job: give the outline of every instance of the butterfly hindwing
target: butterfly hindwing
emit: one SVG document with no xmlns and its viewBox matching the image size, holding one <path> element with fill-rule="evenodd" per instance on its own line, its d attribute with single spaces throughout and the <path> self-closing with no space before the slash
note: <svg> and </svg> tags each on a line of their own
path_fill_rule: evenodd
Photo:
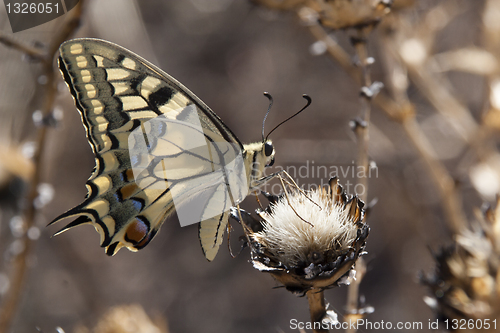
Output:
<svg viewBox="0 0 500 333">
<path fill-rule="evenodd" d="M 167 179 L 162 173 L 164 169 L 156 168 L 164 158 L 173 164 L 192 165 L 191 160 L 204 161 L 201 166 L 213 169 L 224 168 L 230 156 L 242 151 L 243 147 L 236 137 L 210 109 L 184 86 L 155 66 L 124 48 L 105 41 L 93 39 L 76 39 L 61 44 L 59 62 L 61 71 L 74 98 L 96 159 L 96 166 L 87 183 L 88 194 L 84 202 L 55 219 L 52 224 L 68 217 L 78 217 L 75 221 L 63 228 L 61 232 L 79 224 L 92 223 L 101 236 L 101 246 L 106 247 L 106 252 L 112 255 L 124 246 L 134 251 L 144 247 L 154 236 L 167 217 L 175 211 L 173 195 L 188 191 L 207 194 L 206 205 L 201 208 L 201 216 L 206 216 L 200 225 L 200 239 L 203 249 L 209 260 L 213 259 L 221 242 L 228 217 L 227 211 L 234 201 L 223 197 L 225 192 L 220 188 L 229 186 L 232 181 L 222 172 L 224 179 L 215 186 L 200 189 L 195 183 L 185 182 L 185 178 L 196 179 L 201 183 L 207 183 L 206 177 L 215 177 L 207 172 L 195 172 L 196 168 L 184 170 L 188 175 L 183 177 L 178 170 L 179 179 Z M 206 143 L 212 142 L 210 159 L 201 159 L 195 150 L 187 151 L 172 141 L 163 125 L 170 128 L 180 120 L 189 124 L 192 116 L 200 123 Z M 147 135 L 148 162 L 141 161 L 142 155 L 130 153 L 140 140 L 141 136 L 130 139 L 130 133 L 141 131 L 145 137 L 148 130 L 156 135 Z M 217 206 L 222 212 L 207 214 L 214 200 L 227 200 Z M 135 167 L 143 162 L 145 166 L 138 176 Z M 164 121 L 150 122 L 162 116 Z M 224 143 L 229 143 L 229 150 L 225 149 Z"/>
</svg>

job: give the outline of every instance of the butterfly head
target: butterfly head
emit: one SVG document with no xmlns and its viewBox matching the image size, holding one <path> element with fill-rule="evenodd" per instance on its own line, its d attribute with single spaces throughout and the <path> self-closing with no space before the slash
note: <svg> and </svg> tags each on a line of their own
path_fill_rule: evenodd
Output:
<svg viewBox="0 0 500 333">
<path fill-rule="evenodd" d="M 256 142 L 244 145 L 244 157 L 248 183 L 250 188 L 258 187 L 265 176 L 264 173 L 265 168 L 273 165 L 275 160 L 275 152 L 274 147 L 271 140 L 266 140 L 263 142 Z"/>
<path fill-rule="evenodd" d="M 268 140 L 263 143 L 263 148 L 262 150 L 264 154 L 266 162 L 265 165 L 266 167 L 271 166 L 274 164 L 275 160 L 275 152 L 274 147 L 271 141 L 272 140 Z"/>
</svg>

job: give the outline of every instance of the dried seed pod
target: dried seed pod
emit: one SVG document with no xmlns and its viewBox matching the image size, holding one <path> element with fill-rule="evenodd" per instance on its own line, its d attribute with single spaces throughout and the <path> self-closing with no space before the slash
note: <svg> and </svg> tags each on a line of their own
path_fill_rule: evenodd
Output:
<svg viewBox="0 0 500 333">
<path fill-rule="evenodd" d="M 255 4 L 272 9 L 285 10 L 293 10 L 298 11 L 305 23 L 312 18 L 317 19 L 323 25 L 328 28 L 334 29 L 357 28 L 372 26 L 378 23 L 385 15 L 389 13 L 393 0 L 250 0 Z"/>
<path fill-rule="evenodd" d="M 433 296 L 425 301 L 436 310 L 438 318 L 443 320 L 450 319 L 489 319 L 500 318 L 500 198 L 497 198 L 496 209 L 488 208 L 482 214 L 478 214 L 478 219 L 473 230 L 468 230 L 457 236 L 451 246 L 441 249 L 439 253 L 435 254 L 436 266 L 434 273 L 422 278 L 422 282 L 429 287 Z"/>
</svg>

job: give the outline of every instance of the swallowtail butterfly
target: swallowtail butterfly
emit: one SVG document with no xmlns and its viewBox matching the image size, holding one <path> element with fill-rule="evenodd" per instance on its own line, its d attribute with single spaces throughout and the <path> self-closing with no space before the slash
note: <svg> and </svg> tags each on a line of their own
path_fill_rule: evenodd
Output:
<svg viewBox="0 0 500 333">
<path fill-rule="evenodd" d="M 182 211 L 188 220 L 185 224 L 199 222 L 199 237 L 206 259 L 213 260 L 223 239 L 231 207 L 243 200 L 249 192 L 267 180 L 263 172 L 265 167 L 273 164 L 275 151 L 270 140 L 244 145 L 209 107 L 178 81 L 141 57 L 115 44 L 102 40 L 85 38 L 67 41 L 60 46 L 59 67 L 74 99 L 95 157 L 96 166 L 87 183 L 88 194 L 82 203 L 56 218 L 51 224 L 70 217 L 78 217 L 57 233 L 82 224 L 92 224 L 101 236 L 101 245 L 108 255 L 114 255 L 122 246 L 136 252 L 146 246 L 156 234 L 164 221 L 180 207 L 187 207 Z"/>
</svg>

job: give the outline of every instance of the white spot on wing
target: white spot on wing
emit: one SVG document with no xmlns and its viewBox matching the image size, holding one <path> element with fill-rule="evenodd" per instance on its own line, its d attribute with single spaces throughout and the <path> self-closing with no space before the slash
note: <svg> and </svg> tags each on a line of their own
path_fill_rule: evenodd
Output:
<svg viewBox="0 0 500 333">
<path fill-rule="evenodd" d="M 73 54 L 78 54 L 82 53 L 83 49 L 83 46 L 80 44 L 79 43 L 71 45 L 70 49 L 70 53 Z"/>
<path fill-rule="evenodd" d="M 135 70 L 136 68 L 136 62 L 129 58 L 125 58 L 122 62 L 122 65 L 126 68 L 130 69 L 131 70 Z"/>
<path fill-rule="evenodd" d="M 166 117 L 172 119 L 176 119 L 176 117 L 188 104 L 190 100 L 184 95 L 182 93 L 178 92 L 177 93 L 173 95 L 171 99 L 166 103 L 161 106 L 157 107 L 161 112 L 165 114 Z"/>
<path fill-rule="evenodd" d="M 80 69 L 81 68 L 87 67 L 87 60 L 85 56 L 78 56 L 76 57 L 77 65 Z"/>
<path fill-rule="evenodd" d="M 135 112 L 131 111 L 133 112 L 128 112 L 128 116 L 129 115 L 131 119 L 152 118 L 154 118 L 158 116 L 155 112 L 151 111 L 137 111 Z"/>
<path fill-rule="evenodd" d="M 94 112 L 95 114 L 99 114 L 103 112 L 103 106 L 101 102 L 99 100 L 93 99 L 91 102 L 94 108 Z"/>
<path fill-rule="evenodd" d="M 109 204 L 106 200 L 102 199 L 98 199 L 100 200 L 93 200 L 95 201 L 89 203 L 86 207 L 88 209 L 92 209 L 98 212 L 99 216 L 106 216 L 109 211 Z"/>
<path fill-rule="evenodd" d="M 93 56 L 97 63 L 97 67 L 104 67 L 103 62 L 104 58 L 100 56 L 95 55 Z"/>
<path fill-rule="evenodd" d="M 102 218 L 101 219 L 107 227 L 109 235 L 114 235 L 115 231 L 115 227 L 116 223 L 114 219 L 110 216 L 109 215 Z M 101 244 L 104 240 L 104 233 L 100 233 L 101 237 Z M 121 246 L 119 245 L 116 250 L 117 251 Z M 99 229 L 103 229 L 99 226 L 101 225 L 98 225 Z"/>
<path fill-rule="evenodd" d="M 107 151 L 111 149 L 112 142 L 111 141 L 109 137 L 106 133 L 98 134 L 94 133 L 93 137 L 99 144 L 100 148 L 99 152 L 102 153 Z M 105 159 L 105 168 L 107 169 L 109 165 L 107 161 Z M 118 164 L 118 162 L 114 156 L 112 162 Z M 118 165 L 115 166 L 118 167 Z"/>
<path fill-rule="evenodd" d="M 183 108 L 187 106 L 190 101 L 185 95 L 180 92 L 175 93 L 171 99 L 171 101 L 172 101 L 176 102 L 179 106 Z"/>
<path fill-rule="evenodd" d="M 97 116 L 96 118 L 95 116 L 95 122 L 98 124 L 107 124 L 108 122 L 105 117 L 101 116 Z"/>
<path fill-rule="evenodd" d="M 109 123 L 101 123 L 103 124 L 98 124 L 96 128 L 97 128 L 97 131 L 101 132 L 105 132 L 107 130 L 108 124 Z"/>
<path fill-rule="evenodd" d="M 115 95 L 119 95 L 125 92 L 129 89 L 129 85 L 128 82 L 120 81 L 116 81 L 118 82 L 112 82 L 115 92 L 114 91 Z"/>
<path fill-rule="evenodd" d="M 81 73 L 82 81 L 86 83 L 90 82 L 92 77 L 90 71 L 88 70 L 82 70 Z"/>
<path fill-rule="evenodd" d="M 175 120 L 177 116 L 182 110 L 182 108 L 180 108 L 174 103 L 168 103 L 159 107 L 158 110 L 162 112 L 165 116 L 166 117 L 170 119 L 174 119 Z"/>
<path fill-rule="evenodd" d="M 97 92 L 94 85 L 90 84 L 86 84 L 85 87 L 85 88 L 87 92 L 87 96 L 90 98 L 94 98 L 96 96 Z"/>
<path fill-rule="evenodd" d="M 155 90 L 157 86 L 161 84 L 161 80 L 158 79 L 150 76 L 149 76 L 143 80 L 141 84 L 140 91 L 141 95 L 145 98 L 148 99 L 150 94 Z"/>
<path fill-rule="evenodd" d="M 107 76 L 108 80 L 120 80 L 124 79 L 128 77 L 130 73 L 127 70 L 119 68 L 108 68 L 107 70 L 106 68 Z"/>
<path fill-rule="evenodd" d="M 144 108 L 148 106 L 146 102 L 142 97 L 138 96 L 124 96 L 119 98 L 121 99 L 123 105 L 123 109 L 124 111 L 133 110 Z"/>
<path fill-rule="evenodd" d="M 107 152 L 101 155 L 101 159 L 103 160 L 104 164 L 104 172 L 108 172 L 112 170 L 116 170 L 120 165 L 117 160 L 115 155 L 110 151 Z"/>
<path fill-rule="evenodd" d="M 111 180 L 108 176 L 104 175 L 98 177 L 93 180 L 94 184 L 98 187 L 99 191 L 100 194 L 105 192 L 109 190 L 110 189 L 112 185 Z"/>
</svg>

